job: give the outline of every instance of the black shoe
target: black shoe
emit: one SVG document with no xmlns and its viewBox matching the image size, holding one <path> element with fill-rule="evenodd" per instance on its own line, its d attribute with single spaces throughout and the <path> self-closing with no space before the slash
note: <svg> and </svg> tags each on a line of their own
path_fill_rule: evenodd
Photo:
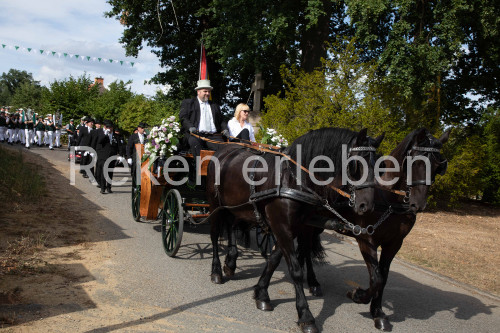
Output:
<svg viewBox="0 0 500 333">
<path fill-rule="evenodd" d="M 114 192 L 110 189 L 112 188 L 107 188 L 107 192 L 109 193 L 113 193 Z"/>
<path fill-rule="evenodd" d="M 100 193 L 102 194 L 106 194 L 106 191 L 105 193 L 104 189 L 101 188 Z"/>
<path fill-rule="evenodd" d="M 101 185 L 97 184 L 97 186 L 96 184 L 97 188 L 101 188 Z"/>
<path fill-rule="evenodd" d="M 85 174 L 84 173 L 83 178 L 89 178 L 89 176 Z"/>
</svg>

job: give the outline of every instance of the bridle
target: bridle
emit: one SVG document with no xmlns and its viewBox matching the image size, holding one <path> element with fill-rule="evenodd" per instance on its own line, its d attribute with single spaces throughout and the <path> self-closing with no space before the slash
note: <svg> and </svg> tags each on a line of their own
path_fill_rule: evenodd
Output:
<svg viewBox="0 0 500 333">
<path fill-rule="evenodd" d="M 408 149 L 407 155 L 403 161 L 403 165 L 404 165 L 408 157 L 412 156 L 412 151 L 421 152 L 423 153 L 416 155 L 419 156 L 424 156 L 430 159 L 432 156 L 438 164 L 442 164 L 445 166 L 439 166 L 436 171 L 440 171 L 443 167 L 445 171 L 448 162 L 447 159 L 440 161 L 436 158 L 435 154 L 440 153 L 440 149 L 432 147 L 426 147 L 414 145 L 409 151 Z M 433 184 L 436 178 L 432 177 L 431 184 L 427 184 L 427 179 L 412 180 L 409 184 L 407 179 L 405 183 L 406 185 L 406 191 L 399 191 L 404 193 L 403 203 L 409 203 L 410 199 L 411 188 L 418 186 L 429 186 Z M 432 139 L 428 134 L 429 141 L 432 143 Z"/>
<path fill-rule="evenodd" d="M 360 190 L 366 188 L 375 187 L 376 185 L 374 181 L 367 181 L 360 185 L 355 185 L 349 184 L 349 188 L 351 195 L 349 199 L 349 206 L 354 208 L 355 202 L 355 191 Z M 376 148 L 369 146 L 360 146 L 358 147 L 350 148 L 347 158 L 352 157 L 351 152 L 361 152 L 359 153 L 368 152 L 370 156 L 369 164 L 374 165 L 374 155 L 376 151 Z M 348 179 L 351 179 L 350 174 L 350 169 L 347 165 L 346 167 Z M 362 157 L 362 154 L 357 155 Z"/>
</svg>

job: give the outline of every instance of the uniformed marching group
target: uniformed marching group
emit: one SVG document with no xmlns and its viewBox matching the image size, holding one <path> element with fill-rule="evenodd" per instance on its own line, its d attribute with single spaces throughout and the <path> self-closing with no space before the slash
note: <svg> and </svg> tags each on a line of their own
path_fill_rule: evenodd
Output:
<svg viewBox="0 0 500 333">
<path fill-rule="evenodd" d="M 78 126 L 72 118 L 64 127 L 68 137 L 67 149 L 70 150 L 72 146 L 78 146 L 81 157 L 81 165 L 80 172 L 84 178 L 94 181 L 102 194 L 112 193 L 111 184 L 113 177 L 113 170 L 118 163 L 132 165 L 136 143 L 144 143 L 146 124 L 141 122 L 130 137 L 126 145 L 122 132 L 110 121 L 101 121 L 87 117 L 82 117 Z M 28 149 L 33 146 L 55 148 L 61 148 L 62 117 L 50 114 L 44 117 L 26 110 L 20 109 L 11 112 L 10 108 L 2 106 L 0 117 L 0 143 L 5 143 L 10 145 L 19 144 L 23 145 Z"/>
<path fill-rule="evenodd" d="M 57 120 L 53 120 L 53 116 L 49 114 L 44 118 L 35 113 L 31 114 L 22 109 L 17 109 L 11 113 L 9 108 L 2 107 L 0 115 L 0 142 L 6 143 L 11 145 L 18 144 L 23 144 L 27 149 L 36 144 L 38 147 L 47 146 L 52 150 L 56 147 L 61 147 L 61 141 L 62 119 Z"/>
<path fill-rule="evenodd" d="M 123 135 L 119 129 L 115 127 L 112 121 L 107 120 L 102 122 L 96 119 L 89 117 L 84 117 L 76 129 L 71 121 L 70 123 L 71 127 L 67 128 L 68 135 L 72 135 L 69 143 L 80 147 L 81 155 L 81 165 L 80 172 L 84 178 L 89 178 L 90 181 L 94 180 L 101 194 L 112 193 L 111 184 L 113 177 L 115 166 L 119 163 L 132 165 L 133 156 L 135 156 L 135 143 L 144 143 L 144 131 L 146 124 L 141 122 L 130 137 L 126 145 Z M 90 166 L 95 161 L 95 166 Z"/>
</svg>

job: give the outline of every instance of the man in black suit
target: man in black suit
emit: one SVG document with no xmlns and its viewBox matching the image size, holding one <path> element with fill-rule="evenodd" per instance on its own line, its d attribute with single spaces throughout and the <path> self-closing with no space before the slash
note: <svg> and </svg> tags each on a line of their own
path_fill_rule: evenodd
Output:
<svg viewBox="0 0 500 333">
<path fill-rule="evenodd" d="M 135 148 L 135 144 L 140 143 L 145 145 L 146 141 L 145 129 L 147 126 L 147 124 L 143 122 L 140 122 L 135 132 L 130 135 L 130 136 L 127 143 L 126 149 L 126 153 L 127 161 L 130 166 L 134 166 L 132 169 L 134 169 L 135 166 L 135 157 L 136 153 Z"/>
<path fill-rule="evenodd" d="M 103 129 L 101 126 L 101 121 L 97 119 L 94 120 L 95 129 L 92 131 L 91 136 L 91 146 L 96 152 L 97 150 L 97 141 L 99 136 L 103 133 Z M 91 171 L 94 176 L 97 183 L 97 187 L 101 187 L 100 184 L 99 179 L 101 178 L 100 169 L 97 168 L 97 160 L 96 162 L 96 168 L 92 167 Z M 98 155 L 97 158 L 99 158 Z"/>
<path fill-rule="evenodd" d="M 113 170 L 116 164 L 116 159 L 112 159 L 109 164 L 107 170 L 104 169 L 107 159 L 111 157 L 117 155 L 120 148 L 120 142 L 118 141 L 113 129 L 113 123 L 110 121 L 105 121 L 100 131 L 96 131 L 97 135 L 96 145 L 97 157 L 96 175 L 98 175 L 97 179 L 101 189 L 99 193 L 103 194 L 107 193 L 112 193 L 111 187 L 111 183 L 106 180 L 106 174 L 109 180 L 113 180 Z"/>
<path fill-rule="evenodd" d="M 225 121 L 218 105 L 209 101 L 209 98 L 212 88 L 209 80 L 199 80 L 196 89 L 197 93 L 197 97 L 190 99 L 183 100 L 181 106 L 179 116 L 185 133 L 193 133 L 207 138 L 211 140 L 223 142 L 223 140 L 219 133 L 227 137 L 230 135 L 227 129 L 227 122 Z M 200 152 L 202 148 L 206 147 L 213 150 L 217 150 L 218 144 L 213 143 L 202 140 L 191 135 L 186 135 L 191 151 L 194 156 L 200 156 Z"/>
<path fill-rule="evenodd" d="M 94 120 L 88 116 L 85 120 L 86 122 L 85 127 L 80 128 L 79 134 L 76 146 L 87 147 L 91 147 L 92 141 L 92 136 L 93 126 Z M 82 150 L 83 156 L 80 164 L 83 166 L 89 165 L 92 159 L 89 151 L 84 148 Z M 81 168 L 80 173 L 82 173 L 84 178 L 89 178 L 89 174 L 85 174 Z"/>
</svg>

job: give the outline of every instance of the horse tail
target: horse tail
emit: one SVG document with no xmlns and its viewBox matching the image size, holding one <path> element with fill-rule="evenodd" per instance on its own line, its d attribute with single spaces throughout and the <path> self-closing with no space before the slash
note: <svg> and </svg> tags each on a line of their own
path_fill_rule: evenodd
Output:
<svg viewBox="0 0 500 333">
<path fill-rule="evenodd" d="M 325 249 L 322 245 L 320 235 L 323 231 L 323 229 L 313 228 L 308 228 L 308 230 L 297 237 L 298 246 L 297 247 L 297 251 L 298 259 L 301 264 L 301 266 L 308 257 L 312 260 L 313 264 L 324 264 L 327 262 L 325 260 L 326 256 Z"/>
</svg>

